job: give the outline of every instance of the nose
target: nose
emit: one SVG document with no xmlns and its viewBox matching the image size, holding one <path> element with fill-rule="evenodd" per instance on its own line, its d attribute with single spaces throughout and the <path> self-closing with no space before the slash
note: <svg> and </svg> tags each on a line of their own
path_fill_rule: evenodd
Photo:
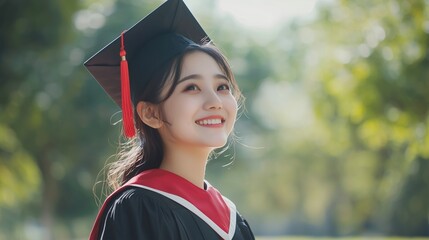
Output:
<svg viewBox="0 0 429 240">
<path fill-rule="evenodd" d="M 214 110 L 221 109 L 222 107 L 222 101 L 217 92 L 212 90 L 213 91 L 207 91 L 205 95 L 204 108 L 204 109 L 209 110 Z"/>
</svg>

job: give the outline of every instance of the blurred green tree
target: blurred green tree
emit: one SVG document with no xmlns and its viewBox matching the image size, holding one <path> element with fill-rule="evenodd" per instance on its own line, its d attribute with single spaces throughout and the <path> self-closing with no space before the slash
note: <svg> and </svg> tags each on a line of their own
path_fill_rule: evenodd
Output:
<svg viewBox="0 0 429 240">
<path fill-rule="evenodd" d="M 420 208 L 419 213 L 413 211 L 416 221 L 407 223 L 407 228 L 416 230 L 405 232 L 389 225 L 396 222 L 385 218 L 392 209 L 405 215 L 416 207 L 395 205 L 389 210 L 386 206 L 393 204 L 391 200 L 398 194 L 404 194 L 410 190 L 398 189 L 398 184 L 408 188 L 412 186 L 403 184 L 412 169 L 414 159 L 429 160 L 429 135 L 427 127 L 429 122 L 429 96 L 426 92 L 429 87 L 428 53 L 429 41 L 429 30 L 427 26 L 427 15 L 429 7 L 425 1 L 368 1 L 364 2 L 340 1 L 332 5 L 321 8 L 318 21 L 311 26 L 313 35 L 311 43 L 318 47 L 314 51 L 314 70 L 309 77 L 317 90 L 312 92 L 318 116 L 340 137 L 342 133 L 334 129 L 345 128 L 346 140 L 351 144 L 341 144 L 337 147 L 335 156 L 342 162 L 349 158 L 353 161 L 364 161 L 373 166 L 369 168 L 371 181 L 363 190 L 367 193 L 365 198 L 349 195 L 349 208 L 366 201 L 366 216 L 361 219 L 360 223 L 355 223 L 355 229 L 372 229 L 395 235 L 428 235 L 427 229 L 415 227 L 427 224 L 427 215 L 429 211 L 429 196 L 426 192 L 417 196 L 408 193 L 399 198 L 412 199 Z M 427 181 L 421 174 L 419 179 L 414 178 L 416 188 L 420 189 Z M 340 226 L 345 222 L 338 212 L 333 212 L 336 224 Z M 427 172 L 427 164 L 419 164 L 420 171 Z M 358 160 L 359 152 L 365 153 L 365 159 Z M 347 169 L 343 169 L 345 176 L 350 176 Z M 346 185 L 343 190 L 350 191 L 350 186 Z M 350 171 L 357 172 L 354 167 Z M 405 201 L 407 205 L 412 201 Z"/>
<path fill-rule="evenodd" d="M 0 187 L 3 196 L 0 205 L 0 211 L 5 213 L 0 220 L 1 231 L 5 239 L 18 238 L 65 239 L 55 229 L 68 228 L 69 232 L 79 232 L 74 225 L 64 223 L 65 219 L 72 217 L 80 217 L 93 212 L 92 186 L 94 181 L 91 177 L 93 172 L 100 168 L 100 158 L 106 159 L 109 152 L 105 147 L 108 136 L 109 120 L 100 122 L 101 117 L 105 118 L 105 112 L 114 111 L 101 101 L 92 101 L 103 94 L 96 84 L 90 81 L 81 64 L 87 47 L 74 26 L 74 15 L 85 3 L 74 1 L 46 1 L 42 2 L 4 1 L 0 3 L 1 19 L 2 43 L 0 47 L 0 76 L 1 80 L 0 115 L 1 122 L 0 147 L 1 151 L 0 166 L 3 173 Z M 16 198 L 16 207 L 6 203 L 3 193 L 13 186 L 15 188 L 6 195 L 9 199 Z"/>
<path fill-rule="evenodd" d="M 272 79 L 263 82 L 254 105 L 250 107 L 266 128 L 265 132 L 257 132 L 259 145 L 267 148 L 260 155 L 259 172 L 255 171 L 248 181 L 250 185 L 259 190 L 258 194 L 249 191 L 241 197 L 255 215 L 260 216 L 268 212 L 277 217 L 277 233 L 343 235 L 367 232 L 371 233 L 399 235 L 428 235 L 427 222 L 429 195 L 422 189 L 428 183 L 423 174 L 412 174 L 416 167 L 418 172 L 427 172 L 427 164 L 416 164 L 414 160 L 429 161 L 429 135 L 427 127 L 429 122 L 429 79 L 428 56 L 429 32 L 427 18 L 429 7 L 425 1 L 393 1 L 334 1 L 320 4 L 315 19 L 292 23 L 277 38 L 275 47 L 282 51 L 270 51 L 270 56 L 275 59 Z M 413 222 L 388 218 L 392 216 L 414 216 Z M 409 231 L 395 227 L 404 223 Z M 411 175 L 413 184 L 408 184 Z"/>
</svg>

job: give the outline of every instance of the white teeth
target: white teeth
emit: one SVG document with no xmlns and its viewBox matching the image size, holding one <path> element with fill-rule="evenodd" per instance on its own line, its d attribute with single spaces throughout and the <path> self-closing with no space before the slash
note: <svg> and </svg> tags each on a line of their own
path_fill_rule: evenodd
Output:
<svg viewBox="0 0 429 240">
<path fill-rule="evenodd" d="M 205 120 L 198 121 L 196 122 L 200 125 L 206 125 L 221 124 L 222 120 L 221 122 L 221 119 L 207 119 Z"/>
</svg>

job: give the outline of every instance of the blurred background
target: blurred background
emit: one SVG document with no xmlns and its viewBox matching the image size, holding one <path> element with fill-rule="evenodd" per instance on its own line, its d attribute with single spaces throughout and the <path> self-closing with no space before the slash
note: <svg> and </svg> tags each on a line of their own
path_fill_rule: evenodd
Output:
<svg viewBox="0 0 429 240">
<path fill-rule="evenodd" d="M 227 152 L 209 162 L 207 179 L 233 201 L 251 224 L 256 236 L 321 236 L 332 237 L 355 236 L 429 236 L 429 0 L 286 0 L 282 1 L 184 0 L 214 41 L 228 56 L 246 99 L 246 105 L 236 125 L 236 139 Z M 42 1 L 0 0 L 0 239 L 86 239 L 100 204 L 106 193 L 103 168 L 117 150 L 121 124 L 114 125 L 121 117 L 120 110 L 82 66 L 84 61 L 163 2 L 159 0 L 46 0 Z"/>
</svg>

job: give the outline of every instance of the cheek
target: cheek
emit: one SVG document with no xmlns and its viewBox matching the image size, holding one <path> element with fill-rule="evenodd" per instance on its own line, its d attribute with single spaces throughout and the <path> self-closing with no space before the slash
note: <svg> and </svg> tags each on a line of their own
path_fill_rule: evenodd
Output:
<svg viewBox="0 0 429 240">
<path fill-rule="evenodd" d="M 228 115 L 229 120 L 228 123 L 228 128 L 230 132 L 231 132 L 236 120 L 238 108 L 238 106 L 237 102 L 234 97 L 230 96 L 232 97 L 225 99 L 224 103 L 224 107 Z"/>
<path fill-rule="evenodd" d="M 226 102 L 225 100 L 225 106 L 228 110 L 230 113 L 231 114 L 235 117 L 237 114 L 238 109 L 238 105 L 236 99 L 232 96 L 228 98 Z"/>
<path fill-rule="evenodd" d="M 234 127 L 236 120 L 237 116 L 238 106 L 236 101 L 234 97 L 233 99 L 231 99 L 225 107 L 227 109 L 229 120 L 227 124 L 228 133 L 229 135 L 232 131 Z"/>
<path fill-rule="evenodd" d="M 169 123 L 171 122 L 172 118 L 176 113 L 174 112 L 175 108 L 174 102 L 169 101 L 169 99 L 163 103 L 162 110 L 162 116 L 163 120 Z"/>
<path fill-rule="evenodd" d="M 185 117 L 189 117 L 189 115 L 193 108 L 194 108 L 193 105 L 195 105 L 195 101 L 191 101 L 185 98 L 175 97 L 170 99 L 169 99 L 165 102 L 164 109 L 164 115 L 166 118 L 166 120 L 170 121 L 170 122 L 175 120 L 180 119 L 181 116 Z"/>
</svg>

